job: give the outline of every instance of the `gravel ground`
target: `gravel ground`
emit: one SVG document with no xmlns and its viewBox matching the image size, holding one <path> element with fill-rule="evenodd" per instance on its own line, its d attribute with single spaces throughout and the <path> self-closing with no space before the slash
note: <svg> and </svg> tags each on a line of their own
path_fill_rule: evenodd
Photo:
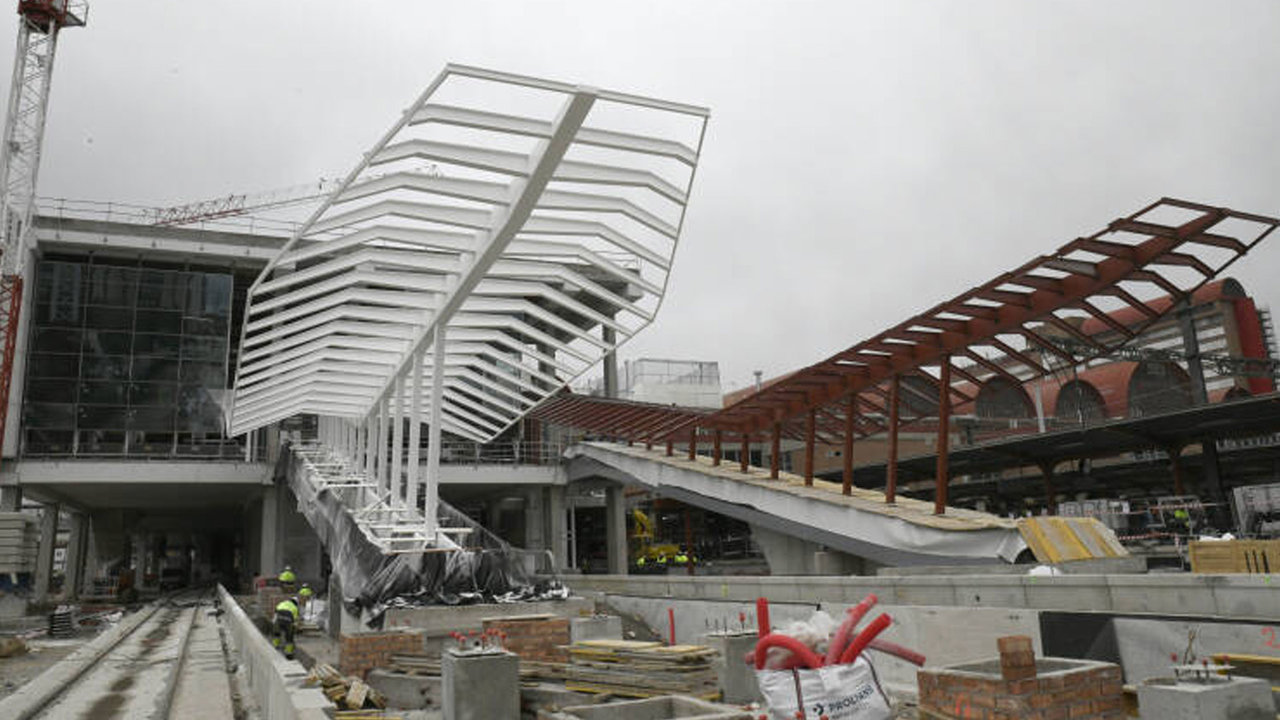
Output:
<svg viewBox="0 0 1280 720">
<path fill-rule="evenodd" d="M 56 640 L 50 639 L 35 639 L 27 641 L 28 653 L 6 658 L 0 658 L 0 698 L 6 697 L 91 639 L 94 635 L 86 634 L 80 637 Z"/>
</svg>

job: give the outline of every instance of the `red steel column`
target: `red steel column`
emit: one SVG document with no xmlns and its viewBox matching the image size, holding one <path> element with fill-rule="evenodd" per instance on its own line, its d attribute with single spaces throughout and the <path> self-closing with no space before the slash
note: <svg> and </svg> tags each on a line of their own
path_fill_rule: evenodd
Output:
<svg viewBox="0 0 1280 720">
<path fill-rule="evenodd" d="M 698 430 L 696 426 L 690 430 L 688 453 L 687 459 L 691 461 L 695 460 L 697 447 Z"/>
<path fill-rule="evenodd" d="M 673 456 L 673 450 L 674 442 L 672 437 L 668 436 L 666 443 L 666 456 L 670 457 Z"/>
<path fill-rule="evenodd" d="M 853 438 L 855 427 L 854 419 L 856 412 L 856 394 L 851 394 L 849 398 L 846 413 L 844 432 L 842 492 L 845 495 L 851 495 L 853 480 Z"/>
<path fill-rule="evenodd" d="M 951 407 L 950 390 L 951 368 L 951 359 L 949 353 L 944 353 L 941 358 L 939 382 L 937 453 L 937 459 L 935 485 L 935 505 L 934 514 L 939 515 L 945 514 L 949 476 L 949 426 Z"/>
<path fill-rule="evenodd" d="M 814 468 L 816 409 L 810 409 L 807 414 L 806 429 L 805 464 L 804 471 L 804 482 L 805 486 L 812 486 L 813 482 Z"/>
<path fill-rule="evenodd" d="M 722 456 L 722 431 L 719 429 L 715 429 L 713 436 L 713 449 L 712 462 L 713 466 L 718 466 L 721 464 Z"/>
<path fill-rule="evenodd" d="M 780 447 L 781 423 L 775 422 L 772 429 L 771 446 L 771 456 L 770 475 L 771 479 L 776 479 L 779 477 L 780 465 Z"/>
<path fill-rule="evenodd" d="M 741 472 L 745 473 L 749 472 L 750 448 L 750 434 L 744 433 L 741 440 L 740 459 L 740 468 Z"/>
<path fill-rule="evenodd" d="M 898 468 L 898 437 L 899 415 L 899 397 L 900 375 L 894 374 L 891 379 L 889 392 L 888 451 L 886 478 L 886 502 L 891 504 L 896 501 L 897 472 Z"/>
</svg>

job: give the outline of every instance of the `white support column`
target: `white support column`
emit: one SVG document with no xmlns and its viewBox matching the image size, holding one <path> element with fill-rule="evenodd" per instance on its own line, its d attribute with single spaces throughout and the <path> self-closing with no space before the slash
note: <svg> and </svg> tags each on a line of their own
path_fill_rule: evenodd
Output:
<svg viewBox="0 0 1280 720">
<path fill-rule="evenodd" d="M 279 533 L 279 488 L 275 484 L 263 488 L 261 518 L 259 565 L 259 571 L 263 576 L 272 577 L 279 573 L 282 568 L 280 564 L 281 553 Z"/>
<path fill-rule="evenodd" d="M 85 513 L 70 513 L 70 531 L 66 548 L 63 596 L 68 599 L 77 598 L 81 591 L 84 575 L 83 571 L 88 543 L 89 515 Z"/>
<path fill-rule="evenodd" d="M 626 528 L 626 505 L 624 487 L 620 485 L 612 485 L 606 491 L 606 547 L 608 570 L 611 575 L 627 575 L 629 561 Z"/>
<path fill-rule="evenodd" d="M 389 458 L 390 420 L 389 414 L 391 399 L 389 395 L 381 401 L 379 413 L 378 457 L 378 480 L 379 492 L 387 491 L 390 487 Z"/>
<path fill-rule="evenodd" d="M 430 401 L 427 474 L 425 492 L 425 519 L 429 533 L 434 533 L 437 523 L 438 489 L 440 472 L 441 435 L 443 388 L 445 361 L 445 340 L 446 330 L 443 325 L 438 325 L 435 329 L 432 371 L 432 387 Z"/>
<path fill-rule="evenodd" d="M 414 355 L 411 369 L 408 456 L 406 503 L 411 508 L 417 508 L 418 484 L 420 473 L 421 411 L 422 399 L 423 359 L 423 351 L 417 351 Z"/>
<path fill-rule="evenodd" d="M 374 468 L 376 441 L 376 424 L 372 411 L 369 416 L 365 418 L 363 426 L 364 440 L 364 450 L 363 463 L 368 481 L 372 481 L 374 477 Z"/>
<path fill-rule="evenodd" d="M 392 502 L 398 505 L 402 502 L 404 495 L 402 489 L 402 477 L 404 445 L 404 415 L 403 411 L 405 400 L 405 377 L 398 377 L 392 401 L 394 406 L 392 434 L 392 455 L 390 479 Z"/>
</svg>

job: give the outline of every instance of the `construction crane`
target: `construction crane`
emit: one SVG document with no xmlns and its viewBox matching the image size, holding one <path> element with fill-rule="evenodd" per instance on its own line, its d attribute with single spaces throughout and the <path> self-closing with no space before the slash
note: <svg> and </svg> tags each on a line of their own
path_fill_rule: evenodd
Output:
<svg viewBox="0 0 1280 720">
<path fill-rule="evenodd" d="M 260 210 L 274 209 L 320 201 L 341 184 L 341 179 L 321 179 L 315 182 L 259 193 L 232 194 L 214 199 L 154 209 L 153 226 L 178 226 L 203 221 L 251 214 Z"/>
<path fill-rule="evenodd" d="M 0 361 L 0 444 L 5 436 L 15 349 L 23 292 L 23 277 L 29 247 L 35 206 L 35 195 L 50 88 L 58 37 L 63 28 L 85 26 L 89 6 L 85 0 L 20 0 L 18 4 L 19 30 L 3 142 L 0 152 L 0 175 L 3 179 L 0 257 L 0 341 L 3 345 Z"/>
<path fill-rule="evenodd" d="M 213 199 L 172 206 L 155 208 L 153 226 L 176 226 L 216 219 L 247 215 L 266 210 L 272 210 L 321 201 L 341 185 L 341 177 L 322 178 L 315 182 L 255 193 L 232 194 Z M 410 171 L 434 177 L 443 177 L 439 167 L 432 162 L 411 169 Z"/>
</svg>

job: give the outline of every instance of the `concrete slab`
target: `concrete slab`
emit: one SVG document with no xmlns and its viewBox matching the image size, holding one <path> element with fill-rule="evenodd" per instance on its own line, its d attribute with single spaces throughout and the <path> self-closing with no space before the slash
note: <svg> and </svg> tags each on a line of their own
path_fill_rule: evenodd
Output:
<svg viewBox="0 0 1280 720">
<path fill-rule="evenodd" d="M 1258 679 L 1236 677 L 1226 681 L 1209 683 L 1179 683 L 1167 678 L 1150 680 L 1138 686 L 1140 718 L 1144 720 L 1275 720 L 1276 713 L 1268 683 Z"/>
</svg>

